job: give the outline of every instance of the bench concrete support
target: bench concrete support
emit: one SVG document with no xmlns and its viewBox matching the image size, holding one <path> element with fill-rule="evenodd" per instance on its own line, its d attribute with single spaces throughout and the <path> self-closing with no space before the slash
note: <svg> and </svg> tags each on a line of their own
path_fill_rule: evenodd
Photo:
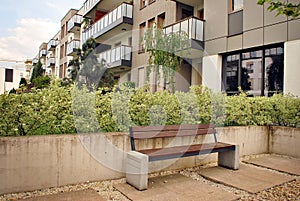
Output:
<svg viewBox="0 0 300 201">
<path fill-rule="evenodd" d="M 143 154 L 135 151 L 131 151 L 127 153 L 126 164 L 126 182 L 137 188 L 139 190 L 143 190 L 147 189 L 148 183 L 148 155 Z"/>
<path fill-rule="evenodd" d="M 218 153 L 218 165 L 220 166 L 229 168 L 235 170 L 239 169 L 239 145 L 235 145 L 235 150 L 231 151 L 221 152 Z"/>
</svg>

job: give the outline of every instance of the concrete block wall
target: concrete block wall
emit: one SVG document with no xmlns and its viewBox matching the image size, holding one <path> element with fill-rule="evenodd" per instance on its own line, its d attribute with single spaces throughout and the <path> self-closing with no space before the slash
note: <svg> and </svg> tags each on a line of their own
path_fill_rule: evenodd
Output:
<svg viewBox="0 0 300 201">
<path fill-rule="evenodd" d="M 128 133 L 108 133 L 104 134 L 66 135 L 31 136 L 27 137 L 0 137 L 0 194 L 33 190 L 91 181 L 95 181 L 121 178 L 125 176 L 125 159 L 128 151 L 130 151 L 130 143 Z M 218 141 L 237 144 L 240 148 L 240 156 L 243 156 L 255 154 L 270 153 L 282 154 L 296 157 L 300 157 L 299 149 L 300 145 L 300 128 L 274 127 L 252 127 L 234 127 L 218 128 Z M 163 170 L 178 169 L 214 162 L 217 160 L 217 154 L 213 154 L 154 162 L 149 164 L 149 172 L 155 172 Z M 137 148 L 154 147 L 179 145 L 212 141 L 213 139 L 209 137 L 197 137 L 172 140 L 164 139 L 148 140 L 143 142 L 137 143 Z"/>
</svg>

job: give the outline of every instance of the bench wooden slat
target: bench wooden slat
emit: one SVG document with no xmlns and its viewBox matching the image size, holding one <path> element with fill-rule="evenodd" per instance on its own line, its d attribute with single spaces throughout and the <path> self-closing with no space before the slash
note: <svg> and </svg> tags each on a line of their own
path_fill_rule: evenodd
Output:
<svg viewBox="0 0 300 201">
<path fill-rule="evenodd" d="M 217 143 L 198 144 L 183 146 L 178 146 L 166 148 L 159 148 L 153 149 L 139 150 L 138 152 L 145 154 L 149 156 L 149 161 L 163 160 L 166 159 L 182 157 L 197 155 L 202 154 L 207 154 L 211 153 L 218 152 L 233 150 L 235 149 L 235 145 L 224 143 L 219 142 Z"/>
<path fill-rule="evenodd" d="M 132 132 L 145 132 L 150 131 L 148 132 L 163 131 L 182 130 L 191 130 L 202 129 L 215 128 L 215 125 L 211 124 L 194 124 L 196 125 L 190 124 L 184 124 L 182 125 L 174 125 L 156 126 L 140 126 L 132 127 Z"/>
<path fill-rule="evenodd" d="M 135 139 L 150 139 L 155 138 L 174 137 L 178 137 L 191 136 L 202 135 L 211 134 L 215 134 L 216 132 L 217 131 L 213 128 L 209 128 L 209 129 L 188 130 L 181 130 L 169 131 L 171 130 L 165 131 L 147 132 L 134 132 L 131 136 Z"/>
</svg>

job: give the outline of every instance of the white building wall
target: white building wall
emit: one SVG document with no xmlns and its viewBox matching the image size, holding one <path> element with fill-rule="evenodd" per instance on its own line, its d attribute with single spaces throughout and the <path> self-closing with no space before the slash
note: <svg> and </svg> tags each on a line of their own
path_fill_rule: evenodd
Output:
<svg viewBox="0 0 300 201">
<path fill-rule="evenodd" d="M 209 56 L 205 56 L 203 57 L 202 76 L 202 85 L 207 87 L 211 89 L 215 92 L 221 92 L 222 88 L 222 56 L 220 55 L 213 55 Z"/>
<path fill-rule="evenodd" d="M 0 62 L 0 94 L 2 94 L 7 91 L 9 91 L 8 92 L 14 88 L 16 89 L 19 88 L 19 84 L 22 76 L 23 77 L 25 78 L 27 73 L 26 71 L 25 64 L 23 63 L 5 62 Z M 5 69 L 13 69 L 13 82 L 5 82 Z"/>
<path fill-rule="evenodd" d="M 300 49 L 300 40 L 293 40 L 295 41 L 290 41 L 285 43 L 284 48 L 284 92 L 285 94 L 290 93 L 292 94 L 300 97 L 299 74 L 300 76 L 300 59 L 299 55 Z"/>
</svg>

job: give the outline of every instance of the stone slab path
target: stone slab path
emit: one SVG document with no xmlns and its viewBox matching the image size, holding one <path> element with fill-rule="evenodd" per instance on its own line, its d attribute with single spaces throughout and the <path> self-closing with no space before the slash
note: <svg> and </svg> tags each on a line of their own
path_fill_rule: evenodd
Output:
<svg viewBox="0 0 300 201">
<path fill-rule="evenodd" d="M 199 171 L 199 174 L 208 179 L 230 186 L 240 189 L 244 190 L 251 193 L 256 193 L 260 191 L 265 190 L 278 185 L 294 180 L 294 178 L 290 176 L 283 175 L 269 170 L 247 165 L 240 165 L 239 170 L 231 170 L 226 168 L 218 167 L 213 167 L 204 169 Z"/>
<path fill-rule="evenodd" d="M 244 161 L 242 162 L 253 164 L 255 165 L 264 167 L 279 171 L 289 173 L 291 174 L 300 176 L 300 159 L 294 158 L 290 158 L 281 156 L 273 155 L 269 155 L 265 156 Z"/>
<path fill-rule="evenodd" d="M 73 192 L 68 192 L 50 195 L 37 197 L 21 200 L 24 201 L 105 201 L 105 199 L 100 196 L 96 191 L 88 189 L 88 190 L 77 191 Z"/>
<path fill-rule="evenodd" d="M 134 201 L 180 201 L 184 200 L 195 201 L 226 201 L 239 199 L 236 195 L 206 184 L 196 181 L 192 179 L 179 174 L 170 175 L 161 177 L 150 178 L 149 180 L 148 189 L 144 191 L 140 191 L 136 189 L 130 185 L 125 183 L 115 185 L 114 187 L 131 200 Z"/>
</svg>

